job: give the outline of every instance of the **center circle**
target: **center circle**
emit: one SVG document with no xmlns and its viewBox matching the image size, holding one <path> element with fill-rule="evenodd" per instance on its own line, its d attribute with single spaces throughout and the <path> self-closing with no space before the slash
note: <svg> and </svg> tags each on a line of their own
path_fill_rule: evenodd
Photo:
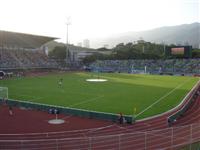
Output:
<svg viewBox="0 0 200 150">
<path fill-rule="evenodd" d="M 106 82 L 108 80 L 106 79 L 86 79 L 86 81 L 91 82 Z"/>
</svg>

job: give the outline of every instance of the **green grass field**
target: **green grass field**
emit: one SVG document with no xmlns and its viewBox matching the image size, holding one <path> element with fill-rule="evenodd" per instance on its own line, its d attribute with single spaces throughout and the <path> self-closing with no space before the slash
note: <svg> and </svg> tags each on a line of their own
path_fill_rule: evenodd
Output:
<svg viewBox="0 0 200 150">
<path fill-rule="evenodd" d="M 100 74 L 100 78 L 108 79 L 108 82 L 99 83 L 95 83 L 87 82 L 86 79 L 98 77 L 96 73 L 66 73 L 64 74 L 55 74 L 45 76 L 35 77 L 13 78 L 9 80 L 0 80 L 0 86 L 4 86 L 8 87 L 9 91 L 9 98 L 13 99 L 30 101 L 48 104 L 78 108 L 97 111 L 104 112 L 118 113 L 121 112 L 128 115 L 132 115 L 134 112 L 134 108 L 136 108 L 136 114 L 141 114 L 136 118 L 139 119 L 159 114 L 168 110 L 178 105 L 185 96 L 197 82 L 199 78 L 189 77 L 168 76 L 150 75 L 140 75 L 124 74 L 104 73 Z M 58 82 L 60 78 L 63 78 L 63 87 L 59 87 Z M 145 113 L 141 113 L 147 107 L 150 108 L 143 112 Z"/>
</svg>

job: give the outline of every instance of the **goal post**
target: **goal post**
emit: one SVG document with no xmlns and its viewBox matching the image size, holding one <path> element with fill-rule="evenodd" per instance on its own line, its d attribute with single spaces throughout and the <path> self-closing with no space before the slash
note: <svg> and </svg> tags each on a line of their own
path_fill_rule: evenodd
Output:
<svg viewBox="0 0 200 150">
<path fill-rule="evenodd" d="M 0 99 L 8 99 L 8 87 L 0 87 Z"/>
</svg>

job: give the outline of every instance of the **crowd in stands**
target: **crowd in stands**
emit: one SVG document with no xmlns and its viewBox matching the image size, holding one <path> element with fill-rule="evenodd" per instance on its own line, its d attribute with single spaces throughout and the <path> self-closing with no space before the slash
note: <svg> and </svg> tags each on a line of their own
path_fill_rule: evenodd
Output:
<svg viewBox="0 0 200 150">
<path fill-rule="evenodd" d="M 200 74 L 200 60 L 199 58 L 197 59 L 150 59 L 136 60 L 138 59 L 132 60 L 99 60 L 91 64 L 90 64 L 89 68 L 94 71 L 107 72 L 117 72 L 140 73 L 162 73 L 185 74 Z M 50 59 L 46 54 L 40 51 L 27 50 L 17 49 L 6 49 L 0 48 L 0 69 L 18 69 L 45 68 L 59 68 L 63 66 L 64 69 L 66 66 L 66 64 L 64 60 L 60 61 L 55 61 L 54 59 Z M 80 69 L 82 65 L 74 63 L 70 63 L 70 68 L 75 68 Z"/>
<path fill-rule="evenodd" d="M 42 52 L 34 50 L 30 50 L 14 49 L 6 49 L 0 48 L 0 69 L 18 69 L 35 68 L 57 68 L 58 66 L 57 62 L 56 62 L 53 60 L 48 58 L 48 56 Z"/>
<path fill-rule="evenodd" d="M 149 73 L 164 73 L 183 74 L 200 74 L 200 59 L 157 59 L 159 60 L 153 59 L 155 60 L 100 60 L 102 61 L 99 60 L 95 62 L 90 65 L 91 70 L 95 71 L 106 72 L 117 72 L 140 73 L 144 72 Z"/>
</svg>

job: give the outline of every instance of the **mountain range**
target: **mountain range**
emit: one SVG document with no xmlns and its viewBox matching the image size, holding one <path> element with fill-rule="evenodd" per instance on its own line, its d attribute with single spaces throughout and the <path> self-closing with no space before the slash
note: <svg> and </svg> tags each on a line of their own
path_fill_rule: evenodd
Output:
<svg viewBox="0 0 200 150">
<path fill-rule="evenodd" d="M 133 31 L 113 35 L 108 37 L 96 39 L 90 39 L 90 46 L 96 48 L 103 47 L 104 45 L 108 45 L 110 49 L 111 48 L 120 43 L 125 43 L 137 41 L 137 40 L 142 39 L 149 42 L 170 44 L 181 45 L 192 45 L 194 49 L 195 48 L 200 48 L 200 23 L 198 22 L 194 22 L 196 23 L 178 25 L 176 26 L 167 26 L 144 31 L 136 32 L 131 32 Z"/>
</svg>

